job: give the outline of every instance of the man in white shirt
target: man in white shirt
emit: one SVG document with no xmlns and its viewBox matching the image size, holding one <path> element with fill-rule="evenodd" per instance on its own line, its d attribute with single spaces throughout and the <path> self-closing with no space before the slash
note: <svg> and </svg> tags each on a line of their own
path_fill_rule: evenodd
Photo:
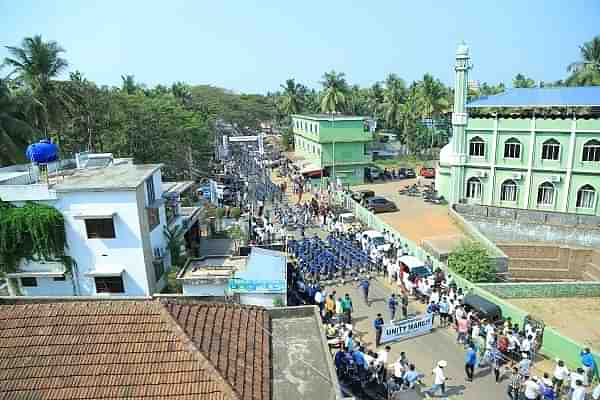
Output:
<svg viewBox="0 0 600 400">
<path fill-rule="evenodd" d="M 387 365 L 389 357 L 389 353 L 391 352 L 391 347 L 389 346 L 385 346 L 385 349 L 377 353 L 376 365 L 377 364 L 381 364 L 383 367 L 383 379 L 385 380 L 387 376 Z"/>
<path fill-rule="evenodd" d="M 570 393 L 572 394 L 575 390 L 577 387 L 577 383 L 578 381 L 582 383 L 584 380 L 584 372 L 582 368 L 577 368 L 577 370 L 571 373 L 570 376 Z"/>
<path fill-rule="evenodd" d="M 578 379 L 575 383 L 575 388 L 574 388 L 571 396 L 571 400 L 585 400 L 586 396 L 586 391 L 584 386 L 583 385 L 583 381 Z"/>
<path fill-rule="evenodd" d="M 444 368 L 447 367 L 447 362 L 444 360 L 442 360 L 437 363 L 437 366 L 433 369 L 432 373 L 434 377 L 434 381 L 432 387 L 426 390 L 425 393 L 428 395 L 436 395 L 439 389 L 441 392 L 442 397 L 445 392 L 445 382 L 447 379 L 444 373 Z"/>
<path fill-rule="evenodd" d="M 557 359 L 557 364 L 554 370 L 553 376 L 558 392 L 561 389 L 564 383 L 569 378 L 570 374 L 570 372 L 566 366 L 565 367 L 564 361 Z"/>
<path fill-rule="evenodd" d="M 525 399 L 530 400 L 535 400 L 537 399 L 540 392 L 539 384 L 537 383 L 537 379 L 536 377 L 532 377 L 528 379 L 527 379 L 525 383 L 524 384 L 524 395 Z"/>
<path fill-rule="evenodd" d="M 600 400 L 600 384 L 598 384 L 594 389 L 592 392 L 592 400 Z"/>
</svg>

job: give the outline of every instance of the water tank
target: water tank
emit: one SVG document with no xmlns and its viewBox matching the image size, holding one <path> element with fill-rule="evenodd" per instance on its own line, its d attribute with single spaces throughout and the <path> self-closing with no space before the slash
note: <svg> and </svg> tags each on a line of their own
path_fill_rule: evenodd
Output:
<svg viewBox="0 0 600 400">
<path fill-rule="evenodd" d="M 58 156 L 59 150 L 57 145 L 53 143 L 48 139 L 41 139 L 40 142 L 29 145 L 26 150 L 26 157 L 32 162 L 36 164 L 46 164 L 58 160 Z"/>
</svg>

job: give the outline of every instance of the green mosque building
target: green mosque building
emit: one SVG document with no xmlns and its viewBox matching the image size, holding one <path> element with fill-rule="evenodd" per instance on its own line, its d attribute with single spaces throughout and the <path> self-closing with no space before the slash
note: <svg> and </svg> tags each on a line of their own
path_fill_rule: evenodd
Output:
<svg viewBox="0 0 600 400">
<path fill-rule="evenodd" d="M 531 88 L 513 89 L 498 95 L 481 98 L 467 103 L 468 75 L 471 68 L 468 47 L 463 44 L 457 49 L 455 69 L 455 87 L 451 142 L 442 149 L 436 175 L 436 188 L 452 204 L 473 204 L 523 209 L 573 213 L 600 216 L 598 201 L 600 189 L 600 87 Z"/>
</svg>

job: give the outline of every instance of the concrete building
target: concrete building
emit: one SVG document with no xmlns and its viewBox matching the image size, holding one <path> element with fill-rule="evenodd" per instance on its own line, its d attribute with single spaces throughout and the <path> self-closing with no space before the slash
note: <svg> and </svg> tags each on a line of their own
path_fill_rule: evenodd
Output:
<svg viewBox="0 0 600 400">
<path fill-rule="evenodd" d="M 370 165 L 372 158 L 368 152 L 368 147 L 373 138 L 364 117 L 320 114 L 318 115 L 293 115 L 292 120 L 294 136 L 295 155 L 305 161 L 301 169 L 304 174 L 309 174 L 314 177 L 318 177 L 322 174 L 333 178 L 339 178 L 345 184 L 364 184 L 364 169 Z"/>
<path fill-rule="evenodd" d="M 105 296 L 109 295 L 148 296 L 161 289 L 166 283 L 165 272 L 170 268 L 171 262 L 164 232 L 165 227 L 183 226 L 188 231 L 195 227 L 200 210 L 193 207 L 181 207 L 180 196 L 188 183 L 163 187 L 160 164 L 134 165 L 131 159 L 114 159 L 111 154 L 95 155 L 84 154 L 73 160 L 66 160 L 48 166 L 49 178 L 41 178 L 35 165 L 20 165 L 0 169 L 0 199 L 20 207 L 27 201 L 42 203 L 56 208 L 64 216 L 67 246 L 66 253 L 75 263 L 70 274 L 61 262 L 52 260 L 21 261 L 16 272 L 7 274 L 10 295 L 39 296 Z"/>
<path fill-rule="evenodd" d="M 600 188 L 600 117 L 596 110 L 600 103 L 600 87 L 514 89 L 498 95 L 486 97 L 467 103 L 468 72 L 470 67 L 468 46 L 461 45 L 456 52 L 456 76 L 453 119 L 453 132 L 451 143 L 442 149 L 436 179 L 437 188 L 452 204 L 463 203 L 509 208 L 599 216 L 598 195 Z"/>
<path fill-rule="evenodd" d="M 241 304 L 269 307 L 287 304 L 287 257 L 284 253 L 252 246 L 249 256 L 221 255 L 205 255 L 197 259 L 189 259 L 185 266 L 176 277 L 182 283 L 183 296 L 208 297 L 221 297 L 228 298 L 236 296 Z"/>
</svg>

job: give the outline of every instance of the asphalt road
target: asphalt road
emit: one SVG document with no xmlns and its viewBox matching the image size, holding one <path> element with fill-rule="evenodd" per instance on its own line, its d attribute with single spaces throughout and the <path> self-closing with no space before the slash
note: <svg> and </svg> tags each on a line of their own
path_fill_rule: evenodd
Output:
<svg viewBox="0 0 600 400">
<path fill-rule="evenodd" d="M 432 384 L 431 372 L 438 360 L 447 360 L 446 375 L 451 378 L 447 383 L 447 389 L 446 396 L 459 395 L 462 400 L 507 400 L 506 389 L 508 382 L 508 375 L 502 383 L 496 384 L 489 368 L 480 368 L 475 371 L 475 378 L 473 382 L 465 381 L 464 365 L 465 351 L 462 345 L 457 345 L 454 330 L 445 328 L 436 328 L 432 333 L 398 342 L 389 343 L 392 349 L 390 360 L 390 365 L 398 358 L 401 351 L 406 352 L 408 359 L 416 365 L 418 371 L 426 375 L 424 380 L 428 387 Z M 356 287 L 356 283 L 349 283 L 342 286 L 327 287 L 328 294 L 335 289 L 338 296 L 342 296 L 346 293 L 350 294 L 354 305 L 353 321 L 356 338 L 369 349 L 375 349 L 375 338 L 373 326 L 373 321 L 377 313 L 381 313 L 386 323 L 389 318 L 387 308 L 387 299 L 392 292 L 391 288 L 380 278 L 371 282 L 370 297 L 370 307 L 365 304 L 359 291 Z M 419 307 L 411 298 L 409 305 L 409 313 L 416 314 Z M 382 349 L 385 345 L 381 345 L 377 350 Z"/>
</svg>

